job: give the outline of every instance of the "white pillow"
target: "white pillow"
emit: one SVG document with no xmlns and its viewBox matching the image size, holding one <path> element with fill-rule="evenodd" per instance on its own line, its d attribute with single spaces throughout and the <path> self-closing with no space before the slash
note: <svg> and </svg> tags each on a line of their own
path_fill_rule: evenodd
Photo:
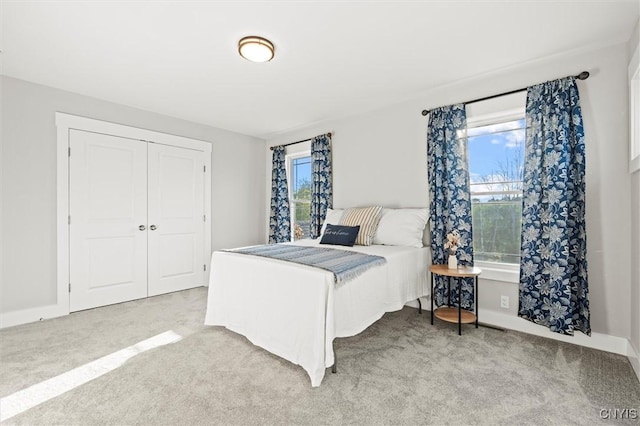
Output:
<svg viewBox="0 0 640 426">
<path fill-rule="evenodd" d="M 424 208 L 402 209 L 391 209 L 385 208 L 382 212 L 382 216 L 372 243 L 386 245 L 407 246 L 419 248 L 423 247 L 423 233 L 428 220 L 428 209 Z"/>
<path fill-rule="evenodd" d="M 321 229 L 321 233 L 320 237 L 324 235 L 327 224 L 338 225 L 342 216 L 344 209 L 327 209 L 327 213 L 323 224 Z"/>
</svg>

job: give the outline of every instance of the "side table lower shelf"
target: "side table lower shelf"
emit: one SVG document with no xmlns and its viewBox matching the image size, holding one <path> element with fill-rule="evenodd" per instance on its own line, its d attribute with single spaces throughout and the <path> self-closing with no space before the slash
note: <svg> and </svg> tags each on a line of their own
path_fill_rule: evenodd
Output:
<svg viewBox="0 0 640 426">
<path fill-rule="evenodd" d="M 458 324 L 458 319 L 459 311 L 457 307 L 442 307 L 435 309 L 434 314 L 435 317 L 447 322 L 454 323 Z M 461 317 L 460 322 L 464 324 L 470 323 L 474 323 L 476 320 L 476 315 L 472 312 L 465 309 L 460 310 Z"/>
</svg>

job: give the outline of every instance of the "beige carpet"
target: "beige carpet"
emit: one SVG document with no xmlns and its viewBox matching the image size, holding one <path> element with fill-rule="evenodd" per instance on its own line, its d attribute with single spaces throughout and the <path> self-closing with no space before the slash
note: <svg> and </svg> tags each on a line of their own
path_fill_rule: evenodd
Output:
<svg viewBox="0 0 640 426">
<path fill-rule="evenodd" d="M 302 369 L 250 344 L 246 339 L 222 328 L 202 326 L 207 290 L 202 288 L 76 313 L 69 316 L 0 331 L 0 397 L 5 397 L 22 389 L 171 329 L 184 337 L 181 341 L 138 354 L 118 369 L 7 420 L 5 424 L 124 424 L 401 424 L 611 424 L 615 421 L 600 418 L 601 409 L 640 409 L 640 385 L 626 357 L 519 333 L 466 326 L 458 337 L 454 325 L 441 323 L 430 326 L 428 311 L 420 315 L 412 308 L 389 314 L 358 336 L 335 341 L 339 362 L 338 375 L 328 372 L 320 388 L 311 388 L 309 378 Z M 640 424 L 640 419 L 627 419 L 614 424 Z"/>
</svg>

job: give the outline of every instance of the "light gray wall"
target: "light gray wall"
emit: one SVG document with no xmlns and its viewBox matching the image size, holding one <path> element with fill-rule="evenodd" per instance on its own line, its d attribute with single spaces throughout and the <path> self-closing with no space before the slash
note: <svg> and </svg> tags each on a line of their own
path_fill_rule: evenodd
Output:
<svg viewBox="0 0 640 426">
<path fill-rule="evenodd" d="M 3 131 L 4 127 L 3 125 L 4 121 L 3 108 L 4 90 L 3 92 L 4 80 L 0 77 L 0 309 L 1 311 L 2 300 L 4 299 L 2 290 L 4 265 L 4 234 L 2 225 L 3 221 L 4 191 L 3 192 L 4 182 L 4 168 L 3 163 L 4 153 L 4 135 Z"/>
<path fill-rule="evenodd" d="M 63 112 L 212 142 L 212 249 L 260 243 L 264 240 L 264 182 L 265 176 L 264 141 L 251 137 L 132 108 L 3 76 L 0 81 L 2 85 L 2 205 L 1 209 L 2 249 L 2 271 L 0 287 L 0 309 L 3 313 L 55 303 L 56 291 L 56 140 L 55 111 Z"/>
<path fill-rule="evenodd" d="M 628 130 L 627 44 L 621 44 L 596 50 L 570 53 L 543 59 L 417 95 L 416 99 L 344 119 L 315 124 L 268 139 L 267 145 L 289 142 L 330 131 L 334 132 L 333 144 L 334 166 L 334 203 L 337 208 L 372 204 L 401 207 L 427 206 L 426 135 L 427 120 L 420 114 L 422 109 L 460 102 L 515 89 L 588 70 L 592 75 L 587 81 L 579 83 L 586 135 L 587 155 L 587 212 L 589 279 L 593 331 L 626 338 L 630 332 L 630 307 L 624 300 L 630 289 L 630 203 L 627 195 L 631 189 L 626 167 Z M 518 284 L 481 280 L 480 307 L 516 316 Z M 510 295 L 512 309 L 506 310 L 499 308 L 500 295 Z M 264 161 L 269 171 L 270 157 Z"/>
<path fill-rule="evenodd" d="M 636 354 L 640 355 L 640 308 L 640 267 L 640 170 L 630 175 L 631 187 L 631 191 L 630 195 L 631 203 L 631 247 L 630 251 L 631 255 L 631 289 L 629 302 L 631 315 L 630 320 L 630 340 L 635 350 Z M 628 44 L 628 60 L 630 61 L 636 50 L 640 45 L 640 20 L 639 20 L 631 37 Z"/>
</svg>

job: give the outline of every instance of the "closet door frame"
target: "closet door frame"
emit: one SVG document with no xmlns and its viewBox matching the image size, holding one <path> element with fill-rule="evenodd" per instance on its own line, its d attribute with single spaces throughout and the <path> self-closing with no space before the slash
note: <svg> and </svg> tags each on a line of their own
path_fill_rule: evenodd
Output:
<svg viewBox="0 0 640 426">
<path fill-rule="evenodd" d="M 78 116 L 64 113 L 56 112 L 57 142 L 57 215 L 56 219 L 57 233 L 57 299 L 56 304 L 40 308 L 29 315 L 35 317 L 29 321 L 34 321 L 40 318 L 50 318 L 70 314 L 69 292 L 73 283 L 69 283 L 70 273 L 70 248 L 69 235 L 70 229 L 69 220 L 69 134 L 72 129 L 123 137 L 147 142 L 172 146 L 200 151 L 204 152 L 204 212 L 205 216 L 204 225 L 204 263 L 205 272 L 204 281 L 207 286 L 209 281 L 211 249 L 211 161 L 212 143 L 184 137 Z"/>
</svg>

